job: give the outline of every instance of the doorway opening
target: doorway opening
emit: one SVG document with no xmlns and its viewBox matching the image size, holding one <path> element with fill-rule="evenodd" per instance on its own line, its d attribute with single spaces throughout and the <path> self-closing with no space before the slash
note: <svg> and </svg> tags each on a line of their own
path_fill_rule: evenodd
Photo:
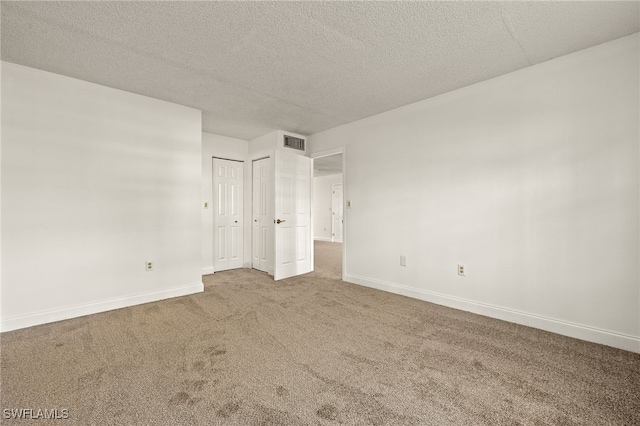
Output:
<svg viewBox="0 0 640 426">
<path fill-rule="evenodd" d="M 344 274 L 346 234 L 346 222 L 344 213 L 345 201 L 345 186 L 344 153 L 342 148 L 329 152 L 319 153 L 314 156 L 313 189 L 313 199 L 314 203 L 313 212 L 314 216 L 313 235 L 315 256 L 314 269 L 318 274 L 332 278 L 344 280 Z"/>
</svg>

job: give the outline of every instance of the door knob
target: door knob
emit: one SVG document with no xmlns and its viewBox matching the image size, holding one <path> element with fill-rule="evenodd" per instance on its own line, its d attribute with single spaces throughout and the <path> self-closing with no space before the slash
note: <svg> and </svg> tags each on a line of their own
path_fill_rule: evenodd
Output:
<svg viewBox="0 0 640 426">
<path fill-rule="evenodd" d="M 276 223 L 279 224 L 287 221 L 285 220 L 283 220 L 277 219 Z"/>
</svg>

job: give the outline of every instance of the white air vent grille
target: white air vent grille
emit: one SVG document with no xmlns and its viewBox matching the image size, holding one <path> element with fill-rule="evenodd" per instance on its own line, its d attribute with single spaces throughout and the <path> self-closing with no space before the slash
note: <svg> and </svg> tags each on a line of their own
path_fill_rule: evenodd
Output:
<svg viewBox="0 0 640 426">
<path fill-rule="evenodd" d="M 303 151 L 305 150 L 305 140 L 300 138 L 297 138 L 292 136 L 284 135 L 284 146 L 287 147 Z"/>
</svg>

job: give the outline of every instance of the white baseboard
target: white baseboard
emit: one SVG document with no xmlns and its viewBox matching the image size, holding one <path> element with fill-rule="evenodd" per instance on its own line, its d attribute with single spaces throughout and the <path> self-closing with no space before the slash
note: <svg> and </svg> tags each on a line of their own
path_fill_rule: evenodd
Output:
<svg viewBox="0 0 640 426">
<path fill-rule="evenodd" d="M 0 331 L 4 332 L 48 323 L 87 315 L 160 300 L 187 295 L 204 291 L 204 284 L 201 282 L 185 286 L 151 293 L 142 294 L 81 305 L 69 307 L 43 312 L 3 319 L 0 325 Z"/>
<path fill-rule="evenodd" d="M 211 265 L 211 267 L 207 267 L 202 269 L 202 275 L 207 275 L 214 274 L 214 269 Z"/>
<path fill-rule="evenodd" d="M 314 237 L 314 241 L 319 241 L 332 242 L 332 239 L 330 238 L 318 237 Z"/>
<path fill-rule="evenodd" d="M 633 352 L 640 353 L 640 337 L 628 335 L 537 315 L 447 295 L 397 284 L 349 274 L 345 276 L 345 281 L 389 292 L 406 296 L 449 307 L 511 322 L 575 338 L 605 345 Z"/>
</svg>

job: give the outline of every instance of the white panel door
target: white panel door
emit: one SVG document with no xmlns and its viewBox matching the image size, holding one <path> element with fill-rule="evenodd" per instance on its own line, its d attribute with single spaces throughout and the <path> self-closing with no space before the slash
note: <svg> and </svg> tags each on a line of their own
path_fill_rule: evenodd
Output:
<svg viewBox="0 0 640 426">
<path fill-rule="evenodd" d="M 332 187 L 332 241 L 337 242 L 343 242 L 343 184 L 333 184 Z"/>
<path fill-rule="evenodd" d="M 252 192 L 253 196 L 252 251 L 252 268 L 262 271 L 268 272 L 268 247 L 270 247 L 270 231 L 272 224 L 270 216 L 269 201 L 271 200 L 270 191 L 270 184 L 271 180 L 270 169 L 270 158 L 259 160 L 253 162 L 253 179 Z"/>
<path fill-rule="evenodd" d="M 213 193 L 214 207 L 213 212 L 214 216 L 213 223 L 214 236 L 213 247 L 213 266 L 215 272 L 231 269 L 242 268 L 243 262 L 243 162 L 213 158 Z"/>
<path fill-rule="evenodd" d="M 275 156 L 275 260 L 274 280 L 278 280 L 310 272 L 312 271 L 311 207 L 311 187 L 312 159 L 284 151 L 276 151 Z"/>
</svg>

